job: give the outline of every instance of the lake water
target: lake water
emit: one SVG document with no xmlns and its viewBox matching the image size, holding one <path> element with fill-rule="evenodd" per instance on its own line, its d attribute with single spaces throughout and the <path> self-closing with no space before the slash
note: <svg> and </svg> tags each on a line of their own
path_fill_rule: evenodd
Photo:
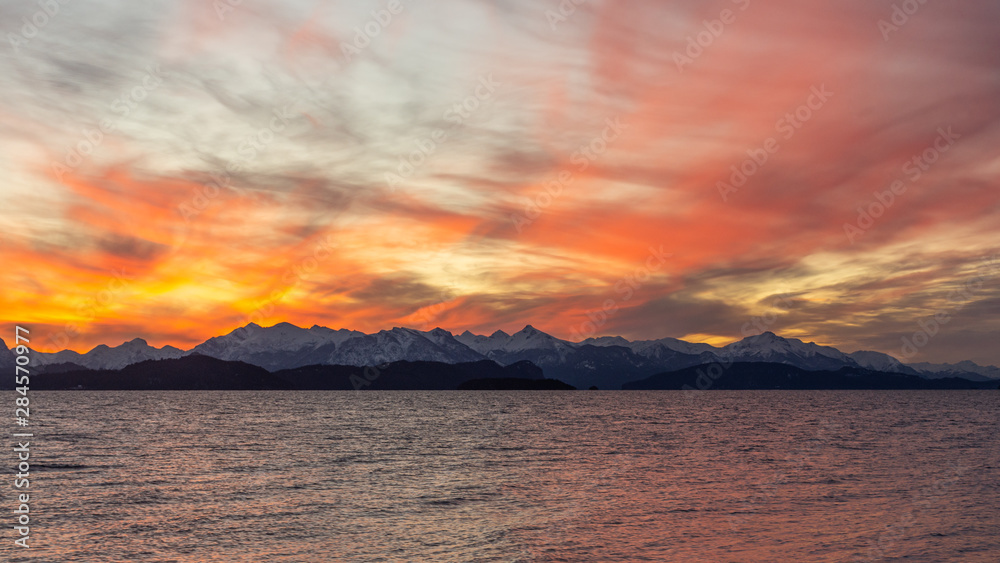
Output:
<svg viewBox="0 0 1000 563">
<path fill-rule="evenodd" d="M 1000 561 L 1000 393 L 987 391 L 905 391 L 613 392 L 35 392 L 31 397 L 31 551 L 13 547 L 13 470 L 4 497 L 7 530 L 0 560 L 42 562 L 585 561 Z M 9 449 L 3 467 L 17 464 Z"/>
</svg>

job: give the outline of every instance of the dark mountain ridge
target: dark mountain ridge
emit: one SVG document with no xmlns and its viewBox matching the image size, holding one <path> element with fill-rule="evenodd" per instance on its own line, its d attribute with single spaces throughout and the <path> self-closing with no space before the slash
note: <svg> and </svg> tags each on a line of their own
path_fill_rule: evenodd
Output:
<svg viewBox="0 0 1000 563">
<path fill-rule="evenodd" d="M 393 390 L 455 390 L 468 381 L 495 381 L 518 380 L 529 386 L 544 381 L 542 370 L 529 362 L 519 362 L 505 367 L 490 360 L 453 364 L 425 361 L 401 361 L 375 366 L 314 365 L 280 371 L 273 373 L 243 361 L 228 361 L 198 354 L 175 359 L 147 360 L 118 369 L 87 370 L 71 364 L 52 364 L 47 372 L 31 374 L 30 388 L 34 390 L 353 390 L 370 389 Z M 15 380 L 6 377 L 0 388 L 12 390 Z"/>
<path fill-rule="evenodd" d="M 719 364 L 706 364 L 663 373 L 623 384 L 622 390 L 720 390 L 785 389 L 996 389 L 997 382 L 981 382 L 958 378 L 925 379 L 915 375 L 877 371 L 864 368 L 844 367 L 837 370 L 808 371 L 788 364 L 759 362 L 736 362 L 727 366 Z"/>
</svg>

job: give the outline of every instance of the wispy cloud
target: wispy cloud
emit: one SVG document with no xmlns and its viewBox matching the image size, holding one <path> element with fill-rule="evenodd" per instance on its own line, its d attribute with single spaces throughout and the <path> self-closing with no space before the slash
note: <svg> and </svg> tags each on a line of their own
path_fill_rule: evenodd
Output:
<svg viewBox="0 0 1000 563">
<path fill-rule="evenodd" d="M 186 345 L 235 327 L 262 310 L 270 320 L 373 330 L 418 321 L 458 330 L 516 330 L 527 321 L 564 338 L 607 298 L 608 288 L 639 265 L 654 245 L 672 257 L 600 330 L 638 338 L 685 335 L 720 342 L 741 337 L 740 326 L 779 293 L 796 296 L 779 331 L 847 348 L 873 347 L 892 354 L 921 317 L 942 306 L 942 295 L 966 279 L 977 260 L 997 254 L 1000 120 L 1000 7 L 980 2 L 927 3 L 886 41 L 878 23 L 892 14 L 891 0 L 819 6 L 791 2 L 585 2 L 552 25 L 553 2 L 451 0 L 431 5 L 402 0 L 390 19 L 386 2 L 297 1 L 241 4 L 221 17 L 211 2 L 69 3 L 27 42 L 0 50 L 0 153 L 3 247 L 3 320 L 61 329 L 69 322 L 80 328 L 67 345 L 82 350 L 102 341 L 141 335 L 158 344 Z M 995 286 L 987 285 L 921 353 L 921 359 L 1000 361 L 988 345 L 998 332 Z M 716 187 L 770 137 L 780 145 L 726 202 Z M 907 187 L 859 237 L 845 237 L 845 228 L 898 179 Z M 905 166 L 933 144 L 941 127 L 961 136 L 915 179 Z M 135 278 L 92 315 L 80 307 L 103 291 L 117 270 Z M 15 36 L 35 5 L 1 0 L 0 19 Z M 795 114 L 819 85 L 834 93 L 805 120 Z M 386 174 L 420 150 L 419 163 L 398 185 L 387 185 Z M 713 35 L 680 72 L 675 60 L 702 31 Z M 609 118 L 627 125 L 614 140 L 595 144 Z M 498 84 L 488 97 L 475 94 L 487 75 Z M 705 28 L 728 8 L 736 14 L 728 24 Z M 512 215 L 533 215 L 529 228 L 516 229 Z M 423 151 L 437 130 L 448 138 Z"/>
</svg>

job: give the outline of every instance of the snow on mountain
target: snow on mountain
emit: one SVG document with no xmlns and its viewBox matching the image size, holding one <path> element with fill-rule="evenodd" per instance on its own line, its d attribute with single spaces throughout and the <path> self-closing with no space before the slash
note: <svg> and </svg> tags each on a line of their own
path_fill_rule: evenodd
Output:
<svg viewBox="0 0 1000 563">
<path fill-rule="evenodd" d="M 642 350 L 647 349 L 654 350 L 660 347 L 675 351 L 683 354 L 696 355 L 707 353 L 717 353 L 719 349 L 706 343 L 693 343 L 673 338 L 662 338 L 662 339 L 646 341 L 637 341 L 633 343 L 633 349 L 638 353 L 643 354 Z"/>
<path fill-rule="evenodd" d="M 498 330 L 488 337 L 464 333 L 457 340 L 487 357 L 505 366 L 525 359 L 544 367 L 544 363 L 557 363 L 564 360 L 578 348 L 577 344 L 558 339 L 527 324 L 523 329 L 511 335 Z"/>
<path fill-rule="evenodd" d="M 172 346 L 166 346 L 159 348 L 151 347 L 144 339 L 136 338 L 113 348 L 103 344 L 97 346 L 85 354 L 80 354 L 74 351 L 66 350 L 54 353 L 44 353 L 36 352 L 31 362 L 39 366 L 68 362 L 92 369 L 120 369 L 132 364 L 147 360 L 154 360 L 178 358 L 184 355 L 184 351 Z"/>
<path fill-rule="evenodd" d="M 42 366 L 60 363 L 71 363 L 83 366 L 83 361 L 84 355 L 72 350 L 63 350 L 55 353 L 33 352 L 32 363 L 38 366 Z"/>
<path fill-rule="evenodd" d="M 622 346 L 630 349 L 637 354 L 646 358 L 655 359 L 670 357 L 678 353 L 698 356 L 703 353 L 716 353 L 720 350 L 706 343 L 692 343 L 673 338 L 666 338 L 655 340 L 646 340 L 630 341 L 620 336 L 604 336 L 606 337 L 589 338 L 579 343 L 584 345 L 588 344 L 596 346 Z"/>
<path fill-rule="evenodd" d="M 83 365 L 92 369 L 120 369 L 132 364 L 147 360 L 175 359 L 184 355 L 184 351 L 172 346 L 166 346 L 158 349 L 149 345 L 146 341 L 140 338 L 136 338 L 117 347 L 113 348 L 103 345 L 97 346 L 85 355 Z"/>
<path fill-rule="evenodd" d="M 451 332 L 440 328 L 436 328 L 426 332 L 415 331 L 455 357 L 460 358 L 470 358 L 460 361 L 477 361 L 482 359 L 486 356 L 458 340 Z M 475 359 L 472 359 L 474 355 Z"/>
<path fill-rule="evenodd" d="M 859 365 L 866 368 L 884 372 L 901 373 L 912 375 L 919 375 L 918 371 L 911 368 L 902 363 L 897 359 L 887 354 L 873 351 L 857 351 L 848 355 Z"/>
<path fill-rule="evenodd" d="M 315 325 L 307 330 L 285 322 L 266 328 L 252 323 L 224 335 L 211 338 L 187 352 L 168 346 L 158 349 L 138 338 L 113 348 L 101 344 L 83 355 L 67 349 L 53 354 L 33 352 L 32 364 L 38 366 L 65 363 L 77 364 L 91 369 L 119 369 L 144 360 L 177 358 L 187 354 L 198 353 L 224 360 L 243 361 L 272 371 L 315 364 L 374 365 L 401 360 L 458 363 L 491 359 L 505 366 L 526 360 L 544 369 L 548 377 L 557 377 L 578 387 L 596 385 L 602 388 L 616 388 L 625 380 L 717 361 L 767 362 L 784 363 L 808 370 L 836 370 L 842 367 L 862 367 L 879 371 L 914 374 L 929 378 L 958 377 L 977 380 L 1000 379 L 1000 367 L 979 365 L 968 361 L 955 364 L 903 364 L 890 355 L 868 351 L 845 354 L 835 348 L 778 336 L 770 332 L 748 337 L 721 348 L 669 338 L 639 341 L 610 336 L 590 339 L 577 343 L 561 340 L 528 325 L 513 335 L 497 330 L 489 336 L 477 335 L 467 331 L 457 336 L 441 328 L 425 331 L 400 327 L 371 334 L 345 329 L 336 330 Z M 0 339 L 0 367 L 13 364 L 14 356 Z"/>
<path fill-rule="evenodd" d="M 363 332 L 354 330 L 344 329 L 331 329 L 327 327 L 323 327 L 318 325 L 314 325 L 309 329 L 309 332 L 319 336 L 324 339 L 327 343 L 331 343 L 338 345 L 352 338 L 365 335 Z M 282 324 L 289 324 L 287 323 L 279 323 Z"/>
<path fill-rule="evenodd" d="M 197 353 L 225 360 L 242 361 L 271 370 L 299 367 L 310 364 L 323 363 L 323 359 L 330 357 L 340 346 L 352 339 L 365 336 L 362 332 L 343 329 L 335 330 L 315 325 L 307 330 L 288 323 L 279 323 L 271 327 L 262 327 L 253 322 L 222 336 L 214 337 L 193 348 L 189 353 Z"/>
<path fill-rule="evenodd" d="M 720 358 L 728 361 L 784 363 L 808 370 L 835 370 L 845 366 L 857 367 L 858 365 L 854 359 L 833 347 L 821 346 L 811 342 L 806 343 L 798 339 L 788 339 L 780 337 L 771 332 L 765 332 L 759 335 L 751 336 L 722 348 L 717 354 Z"/>
<path fill-rule="evenodd" d="M 195 347 L 192 351 L 228 360 L 235 360 L 237 355 L 251 351 L 257 352 L 296 351 L 306 348 L 314 348 L 331 342 L 338 343 L 364 333 L 343 330 L 339 331 L 317 326 L 307 329 L 298 327 L 289 323 L 279 323 L 271 327 L 264 328 L 253 322 L 224 336 L 211 338 L 205 342 Z"/>
<path fill-rule="evenodd" d="M 364 335 L 349 339 L 342 344 L 321 363 L 360 366 L 375 365 L 402 360 L 413 361 L 434 361 L 450 363 L 457 363 L 483 360 L 484 356 L 457 341 L 449 332 L 438 329 L 426 333 L 413 329 L 397 327 L 390 330 L 385 330 L 369 335 Z"/>
<path fill-rule="evenodd" d="M 584 340 L 579 344 L 587 345 L 591 345 L 603 347 L 612 346 L 616 346 L 631 347 L 632 342 L 620 336 L 604 336 L 600 337 L 592 337 Z"/>
<path fill-rule="evenodd" d="M 491 336 L 477 335 L 467 330 L 460 335 L 455 337 L 459 342 L 484 355 L 491 351 L 498 350 L 510 339 L 510 335 L 501 330 L 497 330 Z"/>
<path fill-rule="evenodd" d="M 909 367 L 917 371 L 921 376 L 932 379 L 948 377 L 959 377 L 974 380 L 981 380 L 1000 379 L 1000 368 L 993 366 L 981 366 L 973 362 L 967 360 L 953 364 L 949 363 L 937 364 L 924 362 L 908 364 Z"/>
<path fill-rule="evenodd" d="M 508 353 L 514 353 L 532 350 L 546 349 L 567 351 L 576 347 L 571 343 L 558 339 L 539 330 L 530 325 L 526 325 L 522 330 L 510 336 L 502 346 L 501 350 Z"/>
<path fill-rule="evenodd" d="M 499 330 L 490 336 L 475 335 L 467 331 L 456 339 L 502 365 L 509 365 L 519 361 L 530 361 L 544 370 L 547 377 L 560 379 L 579 388 L 586 388 L 593 385 L 603 389 L 617 389 L 626 381 L 666 370 L 666 363 L 647 360 L 632 351 L 627 340 L 610 338 L 602 339 L 595 345 L 590 342 L 574 343 L 556 338 L 529 325 L 511 336 Z M 692 358 L 675 353 L 680 367 L 691 365 Z"/>
</svg>

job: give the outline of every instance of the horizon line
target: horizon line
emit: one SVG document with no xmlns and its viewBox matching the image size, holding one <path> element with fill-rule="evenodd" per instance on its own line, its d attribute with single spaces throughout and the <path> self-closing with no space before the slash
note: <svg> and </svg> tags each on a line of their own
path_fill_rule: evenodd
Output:
<svg viewBox="0 0 1000 563">
<path fill-rule="evenodd" d="M 479 334 L 467 329 L 458 332 L 438 326 L 424 330 L 415 327 L 399 325 L 370 332 L 347 328 L 333 328 L 315 323 L 309 327 L 303 327 L 288 321 L 279 321 L 267 326 L 252 321 L 226 332 L 209 337 L 188 348 L 185 348 L 169 343 L 159 345 L 149 344 L 149 340 L 144 336 L 138 336 L 122 341 L 119 345 L 112 346 L 104 342 L 96 345 L 85 351 L 69 348 L 48 351 L 29 347 L 32 351 L 47 354 L 69 351 L 82 355 L 89 353 L 103 345 L 110 348 L 115 348 L 135 340 L 141 340 L 153 348 L 160 349 L 170 347 L 186 352 L 191 352 L 198 346 L 211 339 L 228 335 L 252 325 L 262 329 L 269 329 L 285 324 L 303 330 L 319 328 L 335 331 L 345 330 L 359 332 L 365 335 L 372 335 L 397 329 L 413 330 L 424 334 L 436 330 L 443 330 L 456 337 L 468 331 L 476 336 L 491 336 L 497 332 L 502 332 L 510 337 L 531 327 L 553 338 L 573 344 L 583 344 L 588 340 L 607 338 L 621 338 L 629 342 L 653 341 L 672 339 L 691 344 L 703 344 L 718 349 L 757 336 L 769 333 L 785 340 L 797 340 L 804 343 L 833 348 L 847 355 L 862 352 L 873 352 L 885 354 L 905 365 L 925 363 L 948 364 L 953 365 L 959 362 L 933 362 L 929 361 L 911 362 L 901 359 L 895 354 L 869 349 L 860 349 L 850 352 L 846 352 L 835 345 L 803 340 L 802 338 L 794 336 L 784 336 L 770 329 L 747 335 L 742 338 L 712 337 L 717 340 L 723 339 L 730 340 L 725 344 L 720 345 L 703 341 L 687 340 L 683 337 L 668 336 L 657 338 L 647 338 L 631 339 L 621 335 L 609 334 L 596 335 L 577 341 L 558 337 L 529 323 L 517 331 L 509 332 L 499 329 L 494 330 L 492 334 Z M 0 336 L 0 341 L 7 341 Z M 990 367 L 990 363 L 982 367 Z"/>
</svg>

